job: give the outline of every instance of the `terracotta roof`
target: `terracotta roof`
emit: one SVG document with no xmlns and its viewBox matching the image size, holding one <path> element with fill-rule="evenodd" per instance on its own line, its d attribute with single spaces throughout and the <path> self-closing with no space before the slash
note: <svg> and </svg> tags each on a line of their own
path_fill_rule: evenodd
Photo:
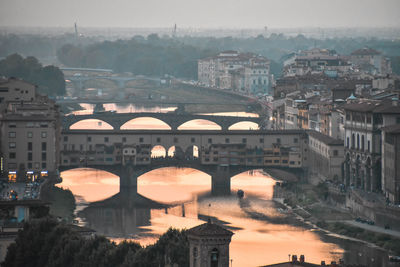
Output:
<svg viewBox="0 0 400 267">
<path fill-rule="evenodd" d="M 339 145 L 343 146 L 343 144 L 344 144 L 342 140 L 336 139 L 329 136 L 328 136 L 316 131 L 310 131 L 309 134 L 312 137 L 319 140 L 320 141 L 328 145 Z"/>
<path fill-rule="evenodd" d="M 352 111 L 367 112 L 371 112 L 381 103 L 377 102 L 364 102 L 360 103 L 352 103 L 344 104 L 343 107 L 346 110 Z"/>
<path fill-rule="evenodd" d="M 197 236 L 216 236 L 214 235 L 222 236 L 220 235 L 228 236 L 232 236 L 233 234 L 234 233 L 216 224 L 210 222 L 210 221 L 208 222 L 203 224 L 192 228 L 187 231 L 188 235 Z"/>
<path fill-rule="evenodd" d="M 376 50 L 370 48 L 364 47 L 366 48 L 359 49 L 352 52 L 351 55 L 377 55 L 382 54 Z"/>
</svg>

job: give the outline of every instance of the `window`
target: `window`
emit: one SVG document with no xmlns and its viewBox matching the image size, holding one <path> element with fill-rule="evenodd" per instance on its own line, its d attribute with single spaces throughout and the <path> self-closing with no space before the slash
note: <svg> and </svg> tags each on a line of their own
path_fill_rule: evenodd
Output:
<svg viewBox="0 0 400 267">
<path fill-rule="evenodd" d="M 64 136 L 63 138 L 64 142 L 68 142 L 68 136 Z"/>
<path fill-rule="evenodd" d="M 370 147 L 370 141 L 368 139 L 368 152 L 371 152 Z"/>
<path fill-rule="evenodd" d="M 230 143 L 230 139 L 229 138 L 225 138 L 225 143 L 228 143 L 226 144 Z"/>
<path fill-rule="evenodd" d="M 173 139 L 174 143 L 178 143 L 178 138 L 177 137 L 173 137 L 175 138 Z"/>
<path fill-rule="evenodd" d="M 27 157 L 28 161 L 32 161 L 32 156 L 33 158 L 32 153 L 33 152 L 28 152 Z"/>
<path fill-rule="evenodd" d="M 191 143 L 195 143 L 195 138 L 191 138 Z"/>
<path fill-rule="evenodd" d="M 80 151 L 83 151 L 83 146 L 84 145 L 80 144 Z"/>
<path fill-rule="evenodd" d="M 16 128 L 16 123 L 9 123 L 9 128 Z"/>
<path fill-rule="evenodd" d="M 47 160 L 47 156 L 46 152 L 42 152 L 42 161 L 46 161 Z"/>
<path fill-rule="evenodd" d="M 364 151 L 365 147 L 365 138 L 363 134 L 361 137 L 361 150 Z"/>
<path fill-rule="evenodd" d="M 16 153 L 14 152 L 10 152 L 9 155 L 10 160 L 11 159 L 15 159 L 16 157 Z"/>
<path fill-rule="evenodd" d="M 144 138 L 142 137 L 140 137 L 139 140 L 140 143 L 143 143 L 144 142 Z"/>
<path fill-rule="evenodd" d="M 276 140 L 279 145 L 281 143 L 281 139 L 279 138 L 276 139 Z"/>
<path fill-rule="evenodd" d="M 349 137 L 347 137 L 347 140 L 346 145 L 348 149 L 350 145 Z"/>
<path fill-rule="evenodd" d="M 47 167 L 46 162 L 42 162 L 42 169 L 46 169 Z"/>
<path fill-rule="evenodd" d="M 396 117 L 396 124 L 400 124 L 400 117 Z"/>
<path fill-rule="evenodd" d="M 46 151 L 47 147 L 47 143 L 46 142 L 42 142 L 42 151 Z"/>
<path fill-rule="evenodd" d="M 212 138 L 208 138 L 208 143 L 212 144 L 210 143 L 212 143 Z"/>
<path fill-rule="evenodd" d="M 74 151 L 75 149 L 75 145 L 73 143 L 71 146 L 71 150 Z"/>
<path fill-rule="evenodd" d="M 48 127 L 48 123 L 40 123 L 40 127 L 43 128 L 47 128 Z"/>
<path fill-rule="evenodd" d="M 16 148 L 16 143 L 14 142 L 10 142 L 9 144 L 9 148 Z"/>
<path fill-rule="evenodd" d="M 157 137 L 156 140 L 157 143 L 160 143 L 161 142 L 161 138 L 159 137 Z"/>
<path fill-rule="evenodd" d="M 122 140 L 122 142 L 126 142 L 127 141 L 126 137 L 123 137 Z"/>
<path fill-rule="evenodd" d="M 30 162 L 28 164 L 28 169 L 32 169 L 33 164 Z"/>
<path fill-rule="evenodd" d="M 104 142 L 107 142 L 105 143 L 109 142 L 109 137 L 104 137 Z"/>
<path fill-rule="evenodd" d="M 333 150 L 333 156 L 338 156 L 338 150 Z"/>
<path fill-rule="evenodd" d="M 87 139 L 88 142 L 91 142 L 92 141 L 92 137 L 88 136 Z"/>
<path fill-rule="evenodd" d="M 260 143 L 264 143 L 264 138 L 260 138 L 259 141 Z"/>
<path fill-rule="evenodd" d="M 27 132 L 27 136 L 28 138 L 32 138 L 33 136 L 33 132 Z"/>
<path fill-rule="evenodd" d="M 358 133 L 357 136 L 357 149 L 360 149 L 360 137 Z"/>
<path fill-rule="evenodd" d="M 67 151 L 67 144 L 64 144 L 64 151 Z"/>
<path fill-rule="evenodd" d="M 47 132 L 41 132 L 41 136 L 42 138 L 46 138 L 47 136 Z"/>
<path fill-rule="evenodd" d="M 9 138 L 15 138 L 16 136 L 16 132 L 9 132 Z"/>
<path fill-rule="evenodd" d="M 298 143 L 298 138 L 294 138 L 294 143 Z"/>
<path fill-rule="evenodd" d="M 247 139 L 246 138 L 242 138 L 242 143 L 245 144 L 247 143 Z"/>
</svg>

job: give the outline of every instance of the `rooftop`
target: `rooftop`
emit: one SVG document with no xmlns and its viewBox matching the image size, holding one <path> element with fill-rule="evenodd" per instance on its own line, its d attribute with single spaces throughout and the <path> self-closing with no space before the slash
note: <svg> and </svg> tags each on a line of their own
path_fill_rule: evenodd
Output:
<svg viewBox="0 0 400 267">
<path fill-rule="evenodd" d="M 380 55 L 381 53 L 376 50 L 371 48 L 366 47 L 364 48 L 363 48 L 356 50 L 351 53 L 351 55 Z"/>
<path fill-rule="evenodd" d="M 207 221 L 209 222 L 197 226 L 192 228 L 187 231 L 188 235 L 197 236 L 217 236 L 215 235 L 222 236 L 229 236 L 229 237 L 233 235 L 233 232 L 230 231 L 216 224 L 212 223 L 210 222 L 212 221 Z"/>
<path fill-rule="evenodd" d="M 308 132 L 310 136 L 328 145 L 338 145 L 343 146 L 343 141 L 341 140 L 336 139 L 329 136 L 328 136 L 316 131 L 310 131 Z"/>
<path fill-rule="evenodd" d="M 396 125 L 392 125 L 381 128 L 381 130 L 385 131 L 387 133 L 396 134 L 400 134 L 400 124 L 394 124 Z"/>
</svg>

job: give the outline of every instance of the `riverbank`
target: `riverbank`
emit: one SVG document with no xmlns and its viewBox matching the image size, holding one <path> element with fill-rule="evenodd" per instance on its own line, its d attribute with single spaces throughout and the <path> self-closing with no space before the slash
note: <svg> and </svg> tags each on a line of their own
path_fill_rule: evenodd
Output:
<svg viewBox="0 0 400 267">
<path fill-rule="evenodd" d="M 284 203 L 288 209 L 292 210 L 294 214 L 310 224 L 329 234 L 333 233 L 341 236 L 368 243 L 379 247 L 393 254 L 400 255 L 400 239 L 395 235 L 390 235 L 390 232 L 386 233 L 380 233 L 371 229 L 367 229 L 358 225 L 350 225 L 345 221 L 352 221 L 356 218 L 350 211 L 338 208 L 328 204 L 324 200 L 328 198 L 328 191 L 324 183 L 317 186 L 306 184 L 288 184 L 277 188 L 277 193 L 280 197 L 275 201 Z"/>
<path fill-rule="evenodd" d="M 44 184 L 41 191 L 41 197 L 43 201 L 51 203 L 50 207 L 49 214 L 57 218 L 61 218 L 64 221 L 68 223 L 72 223 L 74 216 L 74 211 L 76 207 L 75 199 L 71 191 L 68 189 L 61 188 L 56 186 L 52 183 Z"/>
</svg>

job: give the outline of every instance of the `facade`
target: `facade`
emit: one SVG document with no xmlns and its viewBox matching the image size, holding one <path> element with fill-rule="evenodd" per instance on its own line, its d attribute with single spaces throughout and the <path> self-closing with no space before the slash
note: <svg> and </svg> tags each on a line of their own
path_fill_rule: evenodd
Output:
<svg viewBox="0 0 400 267">
<path fill-rule="evenodd" d="M 35 97 L 36 86 L 30 83 L 21 80 L 16 78 L 9 78 L 7 79 L 0 79 L 0 103 L 13 102 L 18 102 L 22 101 L 27 102 L 33 101 Z"/>
<path fill-rule="evenodd" d="M 337 182 L 342 182 L 342 168 L 344 157 L 344 152 L 343 141 L 339 140 L 333 138 L 318 132 L 311 131 L 308 133 L 309 155 L 309 169 L 312 173 L 312 175 L 317 175 L 323 180 L 329 180 Z"/>
<path fill-rule="evenodd" d="M 233 232 L 230 231 L 218 225 L 210 222 L 210 220 L 206 223 L 195 227 L 188 230 L 187 233 L 189 243 L 190 263 L 190 267 L 229 267 L 230 263 L 229 252 L 229 246 Z"/>
<path fill-rule="evenodd" d="M 236 51 L 224 51 L 216 56 L 198 60 L 198 79 L 200 83 L 210 87 L 214 87 L 222 89 L 229 89 L 249 94 L 268 93 L 271 84 L 270 67 L 270 63 L 268 59 L 251 53 L 240 53 Z"/>
<path fill-rule="evenodd" d="M 366 191 L 370 191 L 381 192 L 385 187 L 382 178 L 382 141 L 381 128 L 400 123 L 400 108 L 398 104 L 398 100 L 392 102 L 367 100 L 362 102 L 344 104 L 345 118 L 345 181 L 347 185 L 351 185 Z"/>
<path fill-rule="evenodd" d="M 34 180 L 40 177 L 45 177 L 49 175 L 56 175 L 58 172 L 60 127 L 58 108 L 53 101 L 44 96 L 35 95 L 35 86 L 20 80 L 14 79 L 9 79 L 8 83 L 2 84 L 3 88 L 7 87 L 12 96 L 3 97 L 6 101 L 1 104 L 0 120 L 1 144 L 2 158 L 3 178 L 7 178 L 10 181 L 18 181 Z M 27 95 L 28 97 L 16 101 L 15 91 L 16 87 L 20 89 L 21 95 Z M 31 98 L 32 94 L 36 97 L 32 100 Z"/>
<path fill-rule="evenodd" d="M 352 52 L 350 58 L 351 61 L 354 66 L 355 67 L 365 72 L 373 74 L 390 74 L 391 72 L 390 61 L 383 56 L 380 52 L 370 48 L 365 47 Z"/>
<path fill-rule="evenodd" d="M 382 174 L 383 188 L 386 198 L 392 203 L 396 204 L 400 204 L 400 123 L 390 126 L 384 127 L 382 130 L 383 147 L 382 148 Z"/>
<path fill-rule="evenodd" d="M 338 73 L 344 73 L 350 70 L 351 65 L 346 58 L 338 55 L 333 51 L 325 49 L 314 48 L 310 50 L 302 51 L 294 55 L 284 62 L 284 76 L 301 76 L 309 74 L 325 74 L 334 77 L 338 76 Z"/>
</svg>

